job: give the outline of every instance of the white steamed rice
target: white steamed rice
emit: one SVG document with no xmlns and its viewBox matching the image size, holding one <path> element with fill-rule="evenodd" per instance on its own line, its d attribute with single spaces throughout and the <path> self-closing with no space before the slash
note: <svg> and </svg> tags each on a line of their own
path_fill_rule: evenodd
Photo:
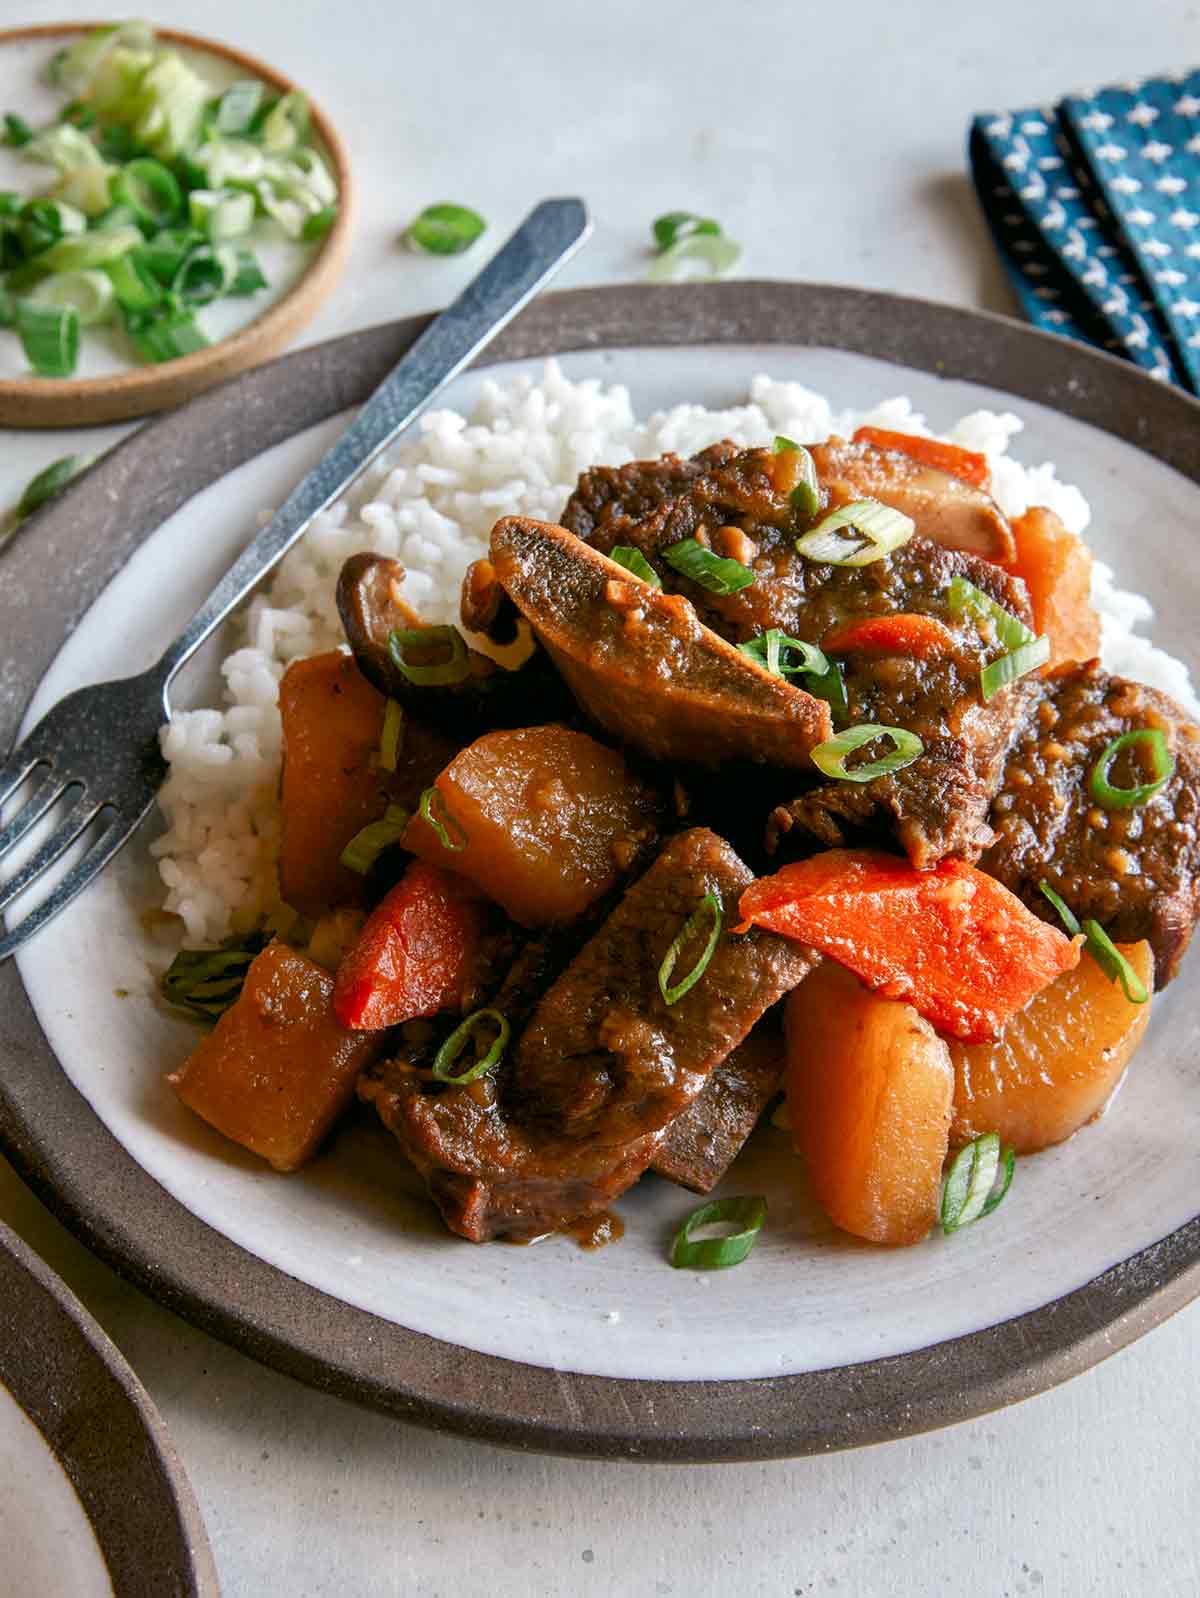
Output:
<svg viewBox="0 0 1200 1598">
<path fill-rule="evenodd" d="M 342 643 L 334 600 L 336 577 L 346 556 L 366 548 L 398 559 L 407 567 L 406 598 L 431 622 L 455 620 L 461 575 L 469 562 L 485 553 L 492 524 L 508 513 L 555 521 L 582 470 L 594 464 L 619 464 L 672 451 L 685 456 L 725 436 L 745 445 L 767 444 L 776 432 L 814 441 L 867 423 L 928 435 L 930 431 L 905 397 L 890 398 L 863 412 L 834 412 L 825 398 L 799 385 L 756 376 L 748 404 L 720 412 L 685 403 L 639 422 L 624 386 L 572 381 L 550 360 L 539 383 L 523 377 L 504 384 L 488 380 L 470 420 L 446 408 L 426 414 L 415 437 L 370 470 L 344 501 L 322 516 L 241 615 L 228 624 L 224 706 L 176 712 L 162 737 L 170 774 L 159 796 L 167 831 L 151 845 L 166 889 L 164 908 L 182 919 L 185 943 L 213 942 L 280 913 L 275 863 L 280 821 L 277 794 L 281 752 L 278 684 L 289 662 Z M 1014 414 L 977 411 L 961 419 L 944 437 L 989 456 L 996 500 L 1010 517 L 1037 503 L 1053 509 L 1077 536 L 1089 525 L 1090 507 L 1078 489 L 1058 481 L 1053 464 L 1025 467 L 1006 453 L 1022 423 Z M 1133 631 L 1153 617 L 1148 600 L 1115 587 L 1111 570 L 1097 561 L 1092 595 L 1102 621 L 1102 655 L 1107 669 L 1159 687 L 1199 715 L 1185 666 Z"/>
</svg>

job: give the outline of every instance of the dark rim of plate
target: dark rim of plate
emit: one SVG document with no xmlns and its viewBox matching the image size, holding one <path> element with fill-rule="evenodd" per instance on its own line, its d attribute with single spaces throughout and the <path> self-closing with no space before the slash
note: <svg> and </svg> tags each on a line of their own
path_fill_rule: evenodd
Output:
<svg viewBox="0 0 1200 1598">
<path fill-rule="evenodd" d="M 115 1592 L 134 1598 L 158 1598 L 166 1592 L 184 1598 L 216 1598 L 218 1587 L 212 1557 L 194 1495 L 161 1418 L 142 1385 L 110 1339 L 58 1277 L 6 1226 L 0 1223 L 0 1379 L 51 1448 L 78 1495 L 106 1563 Z"/>
<path fill-rule="evenodd" d="M 165 1192 L 120 1146 L 58 1067 L 11 962 L 0 969 L 0 1142 L 27 1182 L 88 1246 L 147 1293 L 204 1329 L 278 1370 L 409 1421 L 527 1450 L 672 1463 L 789 1457 L 896 1438 L 969 1418 L 1051 1387 L 1112 1354 L 1200 1294 L 1200 1216 L 1078 1289 L 1021 1317 L 916 1352 L 802 1375 L 739 1381 L 647 1381 L 567 1374 L 484 1355 L 402 1328 L 301 1283 L 217 1233 Z M 834 348 L 1001 390 L 1050 407 L 1123 438 L 1200 484 L 1200 404 L 1118 360 L 997 316 L 874 292 L 832 286 L 749 281 L 675 286 L 629 285 L 552 294 L 534 303 L 493 344 L 480 364 L 604 348 L 746 344 Z M 6 672 L 0 687 L 0 749 L 9 747 L 25 704 L 66 637 L 139 544 L 191 496 L 247 460 L 307 427 L 362 402 L 427 323 L 421 316 L 305 349 L 239 377 L 136 432 L 45 509 L 4 556 L 0 614 Z"/>
</svg>

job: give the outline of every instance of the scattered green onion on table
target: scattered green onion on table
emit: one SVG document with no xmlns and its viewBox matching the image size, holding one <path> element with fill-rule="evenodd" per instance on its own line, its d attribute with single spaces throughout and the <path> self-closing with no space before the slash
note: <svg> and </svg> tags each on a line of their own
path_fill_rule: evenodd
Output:
<svg viewBox="0 0 1200 1598">
<path fill-rule="evenodd" d="M 193 313 L 220 298 L 250 296 L 268 285 L 261 266 L 245 242 L 262 218 L 270 218 L 297 244 L 321 238 L 336 219 L 339 194 L 334 173 L 309 140 L 308 106 L 302 94 L 274 95 L 258 80 L 241 80 L 220 93 L 183 54 L 159 44 L 148 24 L 133 22 L 91 30 L 52 59 L 50 79 L 72 97 L 55 124 L 34 130 L 14 111 L 4 116 L 4 140 L 26 160 L 54 169 L 54 180 L 45 192 L 29 197 L 11 191 L 0 194 L 0 325 L 14 327 L 32 371 L 40 377 L 67 378 L 77 369 L 81 329 L 108 325 L 125 331 L 130 351 L 145 362 L 158 363 L 200 350 L 210 342 Z"/>
<path fill-rule="evenodd" d="M 455 204 L 437 204 L 428 207 L 410 224 L 404 236 L 404 241 L 410 248 L 423 253 L 439 255 L 456 255 L 465 252 L 483 235 L 487 224 L 481 215 L 470 208 Z"/>
<path fill-rule="evenodd" d="M 717 277 L 727 275 L 741 258 L 741 246 L 724 235 L 721 225 L 713 219 L 682 211 L 665 213 L 653 221 L 651 230 L 657 256 L 646 274 L 650 281 L 669 281 L 685 275 L 690 266 L 699 265 L 706 269 L 706 276 Z"/>
</svg>

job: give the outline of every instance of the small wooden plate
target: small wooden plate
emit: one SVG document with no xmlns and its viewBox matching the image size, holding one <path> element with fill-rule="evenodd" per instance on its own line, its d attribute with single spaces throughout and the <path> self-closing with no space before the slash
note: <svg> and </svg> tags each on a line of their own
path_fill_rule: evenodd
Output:
<svg viewBox="0 0 1200 1598">
<path fill-rule="evenodd" d="M 159 365 L 133 367 L 118 373 L 78 378 L 0 378 L 0 425 L 17 428 L 50 428 L 100 424 L 132 419 L 172 407 L 223 380 L 278 353 L 308 323 L 331 292 L 346 259 L 352 227 L 354 195 L 347 153 L 332 123 L 310 99 L 310 121 L 333 167 L 339 191 L 338 216 L 297 283 L 243 328 L 201 350 Z M 219 58 L 283 94 L 298 87 L 274 68 L 230 46 L 184 32 L 156 28 L 156 37 L 187 50 Z M 93 24 L 59 23 L 0 31 L 0 48 L 43 38 L 49 41 L 88 31 Z"/>
</svg>

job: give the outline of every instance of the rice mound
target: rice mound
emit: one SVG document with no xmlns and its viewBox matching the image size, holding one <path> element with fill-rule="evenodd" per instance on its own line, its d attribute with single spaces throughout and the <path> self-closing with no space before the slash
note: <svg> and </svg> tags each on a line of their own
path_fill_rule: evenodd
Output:
<svg viewBox="0 0 1200 1598">
<path fill-rule="evenodd" d="M 494 521 L 510 513 L 555 521 L 583 469 L 673 452 L 686 456 L 724 437 L 747 446 L 767 444 L 777 432 L 811 442 L 867 424 L 934 436 L 905 396 L 888 399 L 867 410 L 834 412 L 827 399 L 797 383 L 755 377 L 747 404 L 719 412 L 684 403 L 639 422 L 624 386 L 569 380 L 551 359 L 537 383 L 527 377 L 486 382 L 470 419 L 446 408 L 421 419 L 418 433 L 365 473 L 340 503 L 318 516 L 308 534 L 285 558 L 269 583 L 226 628 L 233 649 L 222 662 L 225 706 L 176 711 L 161 737 L 169 774 L 158 796 L 167 831 L 150 845 L 166 890 L 164 908 L 182 920 L 186 944 L 205 944 L 267 921 L 283 921 L 275 865 L 281 823 L 277 792 L 282 748 L 277 686 L 289 662 L 343 643 L 334 597 L 337 575 L 346 557 L 365 548 L 400 560 L 407 569 L 406 597 L 429 622 L 455 621 L 461 576 L 468 563 L 484 554 Z M 1023 424 L 1014 414 L 977 411 L 961 419 L 943 438 L 989 456 L 995 499 L 1010 517 L 1037 503 L 1051 508 L 1080 536 L 1091 518 L 1088 503 L 1077 488 L 1060 482 L 1051 463 L 1026 468 L 1006 453 Z M 1133 631 L 1154 614 L 1147 599 L 1115 587 L 1112 570 L 1097 561 L 1092 596 L 1102 620 L 1102 655 L 1106 668 L 1161 688 L 1199 716 L 1186 667 Z"/>
</svg>

